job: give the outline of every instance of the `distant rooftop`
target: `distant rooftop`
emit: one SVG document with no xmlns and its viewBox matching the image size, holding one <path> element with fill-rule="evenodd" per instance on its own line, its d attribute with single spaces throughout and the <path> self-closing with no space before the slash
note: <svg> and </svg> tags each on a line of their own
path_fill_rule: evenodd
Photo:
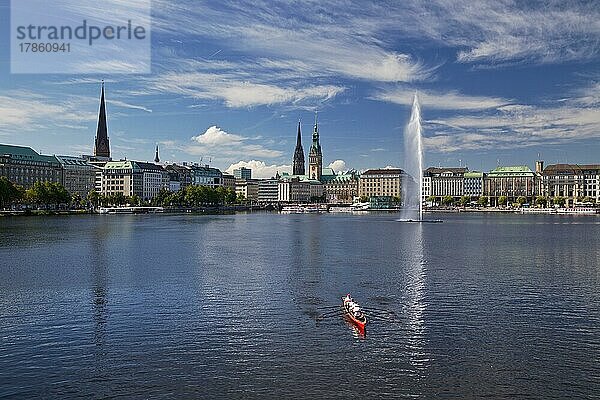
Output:
<svg viewBox="0 0 600 400">
<path fill-rule="evenodd" d="M 385 168 L 383 169 L 370 169 L 366 171 L 362 174 L 362 176 L 369 175 L 397 175 L 405 173 L 402 169 L 398 168 Z"/>
<path fill-rule="evenodd" d="M 533 176 L 534 174 L 532 170 L 527 166 L 521 165 L 523 166 L 500 166 L 491 171 L 488 175 L 490 177 L 507 175 L 508 176 Z"/>
<path fill-rule="evenodd" d="M 9 156 L 16 160 L 37 162 L 58 163 L 58 160 L 53 156 L 41 155 L 34 150 L 30 147 L 0 144 L 0 156 Z"/>
</svg>

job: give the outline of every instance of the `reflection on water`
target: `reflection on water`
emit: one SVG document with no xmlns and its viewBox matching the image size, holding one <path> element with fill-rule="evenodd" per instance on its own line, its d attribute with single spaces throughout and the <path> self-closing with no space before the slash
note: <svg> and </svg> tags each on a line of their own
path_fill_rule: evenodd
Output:
<svg viewBox="0 0 600 400">
<path fill-rule="evenodd" d="M 600 392 L 598 369 L 600 358 L 600 246 L 594 246 L 600 233 L 596 219 L 577 219 L 537 216 L 448 215 L 443 224 L 399 224 L 389 214 L 329 215 L 243 214 L 226 216 L 88 216 L 73 218 L 5 218 L 0 225 L 0 398 L 240 398 L 255 397 L 378 398 L 542 398 L 591 397 Z M 366 337 L 340 315 L 315 323 L 318 307 L 337 306 L 348 292 L 363 306 L 396 311 L 400 323 L 370 319 Z"/>
<path fill-rule="evenodd" d="M 407 275 L 405 293 L 407 300 L 405 311 L 407 316 L 407 326 L 410 332 L 408 336 L 408 340 L 411 352 L 410 357 L 410 362 L 416 370 L 422 371 L 426 369 L 429 360 L 424 350 L 425 346 L 425 325 L 424 318 L 425 304 L 424 295 L 426 275 L 425 272 L 425 264 L 423 248 L 423 228 L 422 224 L 410 224 L 410 228 L 415 228 L 411 235 L 412 240 L 409 244 L 409 261 L 406 266 L 405 270 Z"/>
</svg>

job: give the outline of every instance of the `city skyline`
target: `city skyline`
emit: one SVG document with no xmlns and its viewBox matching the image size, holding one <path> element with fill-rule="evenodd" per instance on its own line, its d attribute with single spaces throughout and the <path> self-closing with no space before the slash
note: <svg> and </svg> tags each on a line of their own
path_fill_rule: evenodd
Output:
<svg viewBox="0 0 600 400">
<path fill-rule="evenodd" d="M 532 165 L 538 154 L 549 163 L 566 162 L 595 163 L 600 149 L 600 88 L 598 70 L 598 10 L 583 3 L 520 8 L 510 3 L 482 3 L 476 7 L 451 5 L 441 2 L 413 3 L 397 8 L 365 3 L 359 8 L 330 5 L 330 10 L 307 1 L 303 7 L 258 3 L 250 16 L 247 3 L 168 4 L 157 1 L 153 11 L 153 73 L 149 75 L 31 75 L 9 75 L 9 46 L 1 46 L 0 83 L 0 143 L 30 146 L 44 154 L 92 154 L 97 121 L 100 81 L 105 78 L 108 130 L 113 158 L 153 160 L 158 142 L 162 161 L 213 161 L 211 165 L 226 171 L 247 164 L 259 177 L 271 174 L 269 168 L 290 173 L 299 117 L 302 121 L 303 143 L 309 143 L 314 111 L 318 110 L 325 167 L 336 161 L 336 169 L 402 166 L 402 134 L 409 117 L 412 94 L 418 90 L 424 111 L 425 165 L 467 166 L 472 170 L 488 171 L 499 165 Z M 0 21 L 9 26 L 9 8 L 0 7 Z"/>
</svg>

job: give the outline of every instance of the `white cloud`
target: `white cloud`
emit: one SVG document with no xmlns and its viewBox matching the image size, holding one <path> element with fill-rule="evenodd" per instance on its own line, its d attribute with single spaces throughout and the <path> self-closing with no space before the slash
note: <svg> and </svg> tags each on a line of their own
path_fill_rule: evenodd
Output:
<svg viewBox="0 0 600 400">
<path fill-rule="evenodd" d="M 216 126 L 211 126 L 203 133 L 191 138 L 192 144 L 178 145 L 176 144 L 168 146 L 192 155 L 212 158 L 215 162 L 231 162 L 242 157 L 246 157 L 277 158 L 282 156 L 283 152 L 265 147 L 263 145 L 255 143 L 249 143 L 250 140 L 257 142 L 257 138 L 250 138 L 235 134 L 229 133 Z"/>
<path fill-rule="evenodd" d="M 228 133 L 224 131 L 220 128 L 216 126 L 210 126 L 204 133 L 197 136 L 192 137 L 192 141 L 193 140 L 201 144 L 212 146 L 226 145 L 233 144 L 238 144 L 245 139 L 241 136 L 237 135 Z"/>
<path fill-rule="evenodd" d="M 346 163 L 344 160 L 336 160 L 334 161 L 328 165 L 328 168 L 332 168 L 336 173 L 342 172 L 348 170 Z"/>
<path fill-rule="evenodd" d="M 250 161 L 240 161 L 230 165 L 226 170 L 226 172 L 232 174 L 234 169 L 242 167 L 248 168 L 252 170 L 252 177 L 258 179 L 264 179 L 274 177 L 278 173 L 280 174 L 284 172 L 291 173 L 291 165 L 275 165 L 277 164 L 267 165 L 264 161 L 252 160 Z"/>
</svg>

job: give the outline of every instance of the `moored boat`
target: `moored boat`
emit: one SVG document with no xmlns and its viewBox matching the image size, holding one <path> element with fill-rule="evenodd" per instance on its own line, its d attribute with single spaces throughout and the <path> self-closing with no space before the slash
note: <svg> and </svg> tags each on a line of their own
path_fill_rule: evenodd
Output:
<svg viewBox="0 0 600 400">
<path fill-rule="evenodd" d="M 359 329 L 364 330 L 367 320 L 358 303 L 355 302 L 349 294 L 342 298 L 342 306 L 345 317 L 355 324 Z"/>
</svg>

